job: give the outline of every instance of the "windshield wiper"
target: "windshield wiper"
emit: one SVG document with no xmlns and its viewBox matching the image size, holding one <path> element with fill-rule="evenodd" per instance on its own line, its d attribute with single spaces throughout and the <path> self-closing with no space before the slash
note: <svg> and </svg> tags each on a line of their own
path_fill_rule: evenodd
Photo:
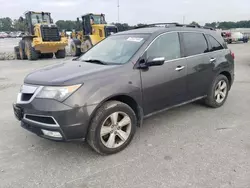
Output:
<svg viewBox="0 0 250 188">
<path fill-rule="evenodd" d="M 99 64 L 103 65 L 107 65 L 109 64 L 105 62 L 97 59 L 90 59 L 86 60 L 82 60 L 82 61 L 87 62 Z"/>
</svg>

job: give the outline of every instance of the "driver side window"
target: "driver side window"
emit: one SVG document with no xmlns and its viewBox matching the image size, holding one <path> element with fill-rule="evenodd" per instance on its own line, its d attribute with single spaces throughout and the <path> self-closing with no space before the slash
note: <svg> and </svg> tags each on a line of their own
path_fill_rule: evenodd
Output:
<svg viewBox="0 0 250 188">
<path fill-rule="evenodd" d="M 173 32 L 175 33 L 167 33 L 162 35 L 155 40 L 151 45 L 147 51 L 147 58 L 152 57 L 165 57 L 165 59 L 166 61 L 171 60 L 173 60 L 181 57 L 180 46 L 179 37 L 177 32 Z"/>
</svg>

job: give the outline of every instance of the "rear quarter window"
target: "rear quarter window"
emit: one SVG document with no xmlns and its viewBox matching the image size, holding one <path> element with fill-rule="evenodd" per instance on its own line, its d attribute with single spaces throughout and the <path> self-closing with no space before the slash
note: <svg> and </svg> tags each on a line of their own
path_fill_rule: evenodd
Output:
<svg viewBox="0 0 250 188">
<path fill-rule="evenodd" d="M 206 35 L 207 38 L 210 44 L 210 49 L 209 49 L 211 52 L 221 50 L 225 48 L 214 38 L 214 37 L 210 35 Z"/>
</svg>

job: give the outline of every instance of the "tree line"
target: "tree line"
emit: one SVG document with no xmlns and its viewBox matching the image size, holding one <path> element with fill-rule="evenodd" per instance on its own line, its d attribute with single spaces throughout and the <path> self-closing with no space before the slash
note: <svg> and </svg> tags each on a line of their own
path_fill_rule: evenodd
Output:
<svg viewBox="0 0 250 188">
<path fill-rule="evenodd" d="M 24 22 L 20 22 L 20 21 L 16 19 L 12 20 L 11 18 L 7 17 L 3 18 L 0 18 L 0 31 L 24 31 L 26 28 L 26 26 Z"/>
<path fill-rule="evenodd" d="M 218 22 L 206 23 L 205 26 L 216 28 L 225 29 L 243 28 L 250 28 L 250 20 L 245 20 L 245 21 L 229 22 Z"/>
<path fill-rule="evenodd" d="M 76 22 L 78 21 L 64 20 L 58 20 L 56 23 L 56 24 L 61 31 L 63 30 L 70 31 L 75 30 L 79 30 L 81 29 L 78 23 Z M 116 25 L 119 31 L 124 31 L 132 29 L 136 27 L 139 27 L 145 25 L 147 24 L 139 24 L 132 26 L 126 23 L 112 23 L 110 24 Z"/>
<path fill-rule="evenodd" d="M 21 22 L 17 19 L 12 20 L 11 18 L 7 17 L 3 18 L 0 18 L 0 31 L 25 31 L 27 30 L 25 22 Z M 218 22 L 206 23 L 205 26 L 210 27 L 221 29 L 225 29 L 242 28 L 250 28 L 250 20 L 245 20 L 247 21 L 229 22 Z M 67 30 L 65 31 L 79 30 L 79 24 L 77 24 L 77 21 L 67 20 L 58 20 L 55 24 L 57 25 L 60 31 Z M 133 29 L 133 28 L 142 26 L 147 24 L 140 24 L 134 25 L 132 26 L 126 23 L 111 23 L 117 26 L 119 31 L 123 31 Z M 193 22 L 189 24 L 198 25 L 200 25 L 196 22 Z"/>
</svg>

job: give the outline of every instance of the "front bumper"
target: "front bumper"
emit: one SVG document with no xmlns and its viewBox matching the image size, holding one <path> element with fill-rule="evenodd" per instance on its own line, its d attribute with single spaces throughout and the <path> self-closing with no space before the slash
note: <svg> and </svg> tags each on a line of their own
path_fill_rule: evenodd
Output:
<svg viewBox="0 0 250 188">
<path fill-rule="evenodd" d="M 57 141 L 66 141 L 80 139 L 84 139 L 86 136 L 88 128 L 90 116 L 89 109 L 93 109 L 93 106 L 85 107 L 70 107 L 60 102 L 54 100 L 44 99 L 34 99 L 31 103 L 25 104 L 13 104 L 14 113 L 17 119 L 21 122 L 21 126 L 27 130 L 31 132 L 36 134 L 41 137 Z M 56 134 L 56 136 L 46 134 L 43 132 L 48 132 L 48 131 Z"/>
</svg>

